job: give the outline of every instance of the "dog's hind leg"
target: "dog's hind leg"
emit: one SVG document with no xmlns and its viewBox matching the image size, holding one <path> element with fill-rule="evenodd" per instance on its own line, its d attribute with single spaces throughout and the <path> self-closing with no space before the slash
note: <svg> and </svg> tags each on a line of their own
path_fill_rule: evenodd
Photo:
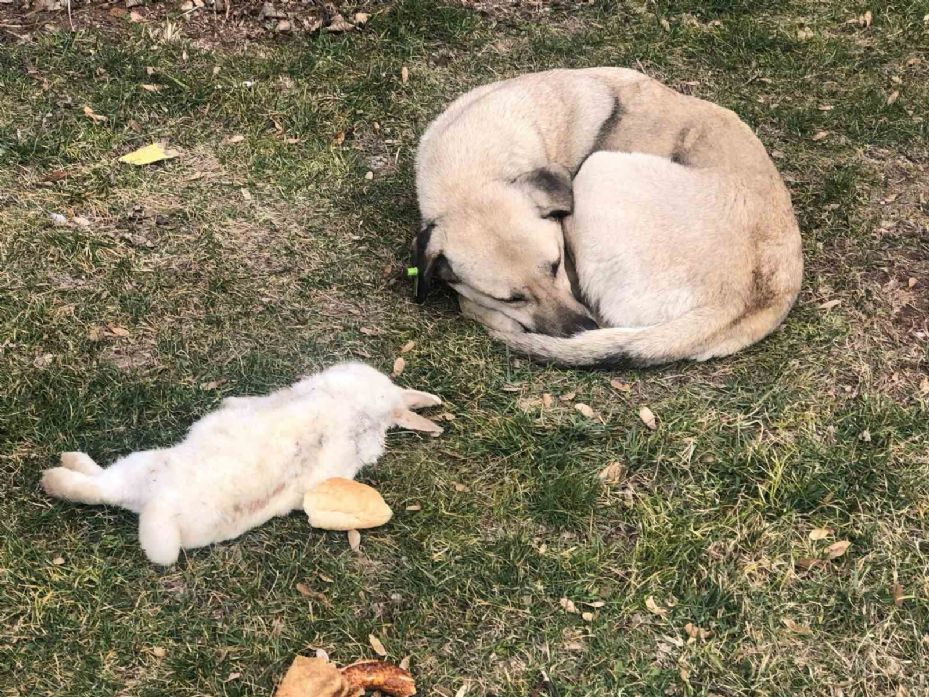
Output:
<svg viewBox="0 0 929 697">
<path fill-rule="evenodd" d="M 175 509 L 169 504 L 155 500 L 146 504 L 141 510 L 139 520 L 139 538 L 141 546 L 148 559 L 155 564 L 163 566 L 170 566 L 176 562 L 180 552 L 181 536 Z"/>
<path fill-rule="evenodd" d="M 56 498 L 93 505 L 103 504 L 111 502 L 103 485 L 104 481 L 100 477 L 64 467 L 57 467 L 44 471 L 41 481 L 41 486 L 46 493 Z"/>
</svg>

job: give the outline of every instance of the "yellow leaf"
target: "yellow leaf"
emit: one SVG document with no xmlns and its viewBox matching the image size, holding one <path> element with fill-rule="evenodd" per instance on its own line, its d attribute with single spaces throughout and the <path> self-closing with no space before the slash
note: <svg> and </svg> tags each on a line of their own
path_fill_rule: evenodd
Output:
<svg viewBox="0 0 929 697">
<path fill-rule="evenodd" d="M 624 473 L 623 465 L 619 462 L 611 462 L 599 472 L 598 477 L 605 484 L 616 484 L 621 480 Z"/>
<path fill-rule="evenodd" d="M 83 108 L 83 112 L 88 118 L 92 119 L 95 123 L 99 123 L 107 121 L 107 117 L 102 115 L 96 114 L 93 109 L 89 106 L 85 105 Z"/>
<path fill-rule="evenodd" d="M 783 624 L 792 632 L 803 635 L 808 635 L 812 633 L 812 630 L 807 626 L 799 624 L 793 620 L 786 617 L 782 619 Z"/>
<path fill-rule="evenodd" d="M 406 362 L 404 358 L 398 357 L 394 362 L 393 366 L 392 377 L 396 377 L 403 373 L 406 366 Z"/>
<path fill-rule="evenodd" d="M 588 405 L 583 403 L 576 403 L 575 408 L 580 414 L 586 418 L 594 418 L 595 414 L 594 410 Z"/>
<path fill-rule="evenodd" d="M 812 541 L 816 541 L 824 539 L 830 536 L 834 532 L 828 528 L 814 528 L 809 534 L 809 539 Z"/>
<path fill-rule="evenodd" d="M 372 648 L 379 656 L 383 657 L 387 656 L 387 652 L 384 646 L 380 640 L 374 634 L 369 634 L 369 642 Z"/>
<path fill-rule="evenodd" d="M 816 141 L 821 141 L 829 136 L 829 131 L 820 131 L 813 135 L 811 139 L 815 142 Z"/>
<path fill-rule="evenodd" d="M 152 144 L 138 149 L 119 158 L 120 162 L 126 163 L 138 166 L 146 165 L 168 159 L 176 158 L 179 154 L 176 150 L 165 149 L 163 145 L 159 143 Z"/>
<path fill-rule="evenodd" d="M 412 350 L 415 346 L 415 341 L 408 341 L 402 348 L 401 346 L 400 352 L 403 353 L 407 353 Z"/>
<path fill-rule="evenodd" d="M 657 604 L 652 595 L 648 597 L 645 602 L 647 609 L 654 614 L 662 617 L 667 614 L 668 610 L 665 608 Z"/>
<path fill-rule="evenodd" d="M 657 425 L 656 418 L 651 409 L 646 406 L 642 406 L 639 410 L 638 414 L 643 423 L 651 430 L 657 430 Z"/>
<path fill-rule="evenodd" d="M 826 548 L 827 559 L 832 560 L 840 557 L 845 554 L 851 543 L 848 541 L 839 541 Z"/>
<path fill-rule="evenodd" d="M 614 378 L 610 380 L 610 385 L 615 389 L 619 391 L 628 393 L 632 391 L 632 386 L 619 380 L 619 379 Z"/>
</svg>

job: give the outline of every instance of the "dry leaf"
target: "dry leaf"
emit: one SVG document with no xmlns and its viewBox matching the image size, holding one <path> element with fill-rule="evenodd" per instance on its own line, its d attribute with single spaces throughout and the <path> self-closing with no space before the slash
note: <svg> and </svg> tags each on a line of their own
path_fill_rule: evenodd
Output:
<svg viewBox="0 0 929 697">
<path fill-rule="evenodd" d="M 464 684 L 456 691 L 455 696 L 456 697 L 465 697 L 466 694 L 469 688 L 468 684 Z"/>
<path fill-rule="evenodd" d="M 86 105 L 83 108 L 84 115 L 91 119 L 96 123 L 99 123 L 107 121 L 107 117 L 102 115 L 96 114 L 90 106 Z"/>
<path fill-rule="evenodd" d="M 801 558 L 796 561 L 796 565 L 799 569 L 803 571 L 807 571 L 823 563 L 821 559 L 807 558 Z"/>
<path fill-rule="evenodd" d="M 330 24 L 326 27 L 326 31 L 333 33 L 340 33 L 350 31 L 356 28 L 354 25 L 346 21 L 341 14 L 335 14 L 332 18 Z"/>
<path fill-rule="evenodd" d="M 364 178 L 366 180 L 373 180 L 374 176 L 374 172 L 369 170 L 365 173 Z"/>
<path fill-rule="evenodd" d="M 689 638 L 688 643 L 692 643 L 698 639 L 706 640 L 710 636 L 710 632 L 689 622 L 683 627 Z"/>
<path fill-rule="evenodd" d="M 310 597 L 313 592 L 307 585 L 299 581 L 295 586 L 296 590 L 304 597 Z"/>
<path fill-rule="evenodd" d="M 554 397 L 549 393 L 544 393 L 541 398 L 542 403 L 544 408 L 549 409 L 553 406 L 554 402 Z"/>
<path fill-rule="evenodd" d="M 576 391 L 571 391 L 559 396 L 559 400 L 565 402 L 574 400 L 576 396 Z"/>
<path fill-rule="evenodd" d="M 356 26 L 363 26 L 366 24 L 370 17 L 369 13 L 362 12 L 358 12 L 353 15 L 353 21 Z"/>
<path fill-rule="evenodd" d="M 921 380 L 919 388 L 922 395 L 929 395 L 929 377 L 925 377 Z"/>
<path fill-rule="evenodd" d="M 902 606 L 904 598 L 904 590 L 903 586 L 898 583 L 894 583 L 892 586 L 891 591 L 894 604 L 898 607 Z"/>
<path fill-rule="evenodd" d="M 321 572 L 318 572 L 317 575 L 320 579 L 321 580 L 326 583 L 333 583 L 334 579 L 326 575 Z"/>
<path fill-rule="evenodd" d="M 582 619 L 587 622 L 592 622 L 594 618 L 594 614 L 591 612 L 582 612 L 581 615 Z"/>
<path fill-rule="evenodd" d="M 587 602 L 582 602 L 581 604 L 597 609 L 604 607 L 607 602 L 600 600 L 597 601 Z"/>
<path fill-rule="evenodd" d="M 157 658 L 162 658 L 166 656 L 166 651 L 163 647 L 157 646 L 152 648 L 152 654 Z"/>
<path fill-rule="evenodd" d="M 123 327 L 111 323 L 107 325 L 108 332 L 114 336 L 121 337 L 126 337 L 130 336 L 130 331 Z"/>
<path fill-rule="evenodd" d="M 619 379 L 614 378 L 610 380 L 610 385 L 615 389 L 619 391 L 628 393 L 632 391 L 632 386 L 619 380 Z"/>
<path fill-rule="evenodd" d="M 409 654 L 401 659 L 399 666 L 402 670 L 408 671 L 409 669 L 411 657 Z"/>
<path fill-rule="evenodd" d="M 575 408 L 580 414 L 586 418 L 591 419 L 595 417 L 595 413 L 593 409 L 588 405 L 583 403 L 576 403 Z"/>
<path fill-rule="evenodd" d="M 144 20 L 144 16 L 140 13 L 136 11 L 131 11 L 129 15 L 129 21 L 135 23 L 139 23 Z"/>
<path fill-rule="evenodd" d="M 624 471 L 623 465 L 618 460 L 610 463 L 599 472 L 598 477 L 605 484 L 610 485 L 619 483 L 623 477 Z"/>
<path fill-rule="evenodd" d="M 827 559 L 832 560 L 840 557 L 845 554 L 851 543 L 848 541 L 839 541 L 826 548 L 826 553 Z"/>
<path fill-rule="evenodd" d="M 332 142 L 335 146 L 341 145 L 345 141 L 346 135 L 345 131 L 341 130 L 335 135 Z"/>
<path fill-rule="evenodd" d="M 896 102 L 900 95 L 899 91 L 895 90 L 888 97 L 886 101 L 887 105 L 891 105 Z"/>
<path fill-rule="evenodd" d="M 469 487 L 463 484 L 459 483 L 455 482 L 457 483 L 454 483 L 454 488 L 456 492 L 466 492 L 470 491 Z"/>
<path fill-rule="evenodd" d="M 868 10 L 861 16 L 860 21 L 861 25 L 866 28 L 871 28 L 873 20 L 873 16 L 872 11 Z"/>
<path fill-rule="evenodd" d="M 65 562 L 64 558 L 60 556 L 56 556 L 52 561 L 52 564 L 58 566 L 63 565 Z"/>
<path fill-rule="evenodd" d="M 812 634 L 812 630 L 807 626 L 798 624 L 794 620 L 784 617 L 786 618 L 782 618 L 782 623 L 792 632 L 797 634 L 806 635 Z"/>
<path fill-rule="evenodd" d="M 414 512 L 416 511 L 420 511 L 422 507 L 418 504 L 412 504 L 407 506 L 406 506 L 405 510 L 408 511 Z"/>
<path fill-rule="evenodd" d="M 642 406 L 639 410 L 638 414 L 643 423 L 651 430 L 657 430 L 657 425 L 656 418 L 651 409 L 646 406 Z"/>
<path fill-rule="evenodd" d="M 821 304 L 818 307 L 818 309 L 823 310 L 829 310 L 840 305 L 842 301 L 838 299 L 834 299 Z"/>
<path fill-rule="evenodd" d="M 859 434 L 858 439 L 864 442 L 872 442 L 872 437 L 869 430 L 865 429 L 864 431 Z"/>
<path fill-rule="evenodd" d="M 833 105 L 821 105 L 817 108 L 821 111 L 830 111 L 834 109 Z"/>
<path fill-rule="evenodd" d="M 824 539 L 830 536 L 833 532 L 833 530 L 826 528 L 814 528 L 809 534 L 809 539 L 812 541 L 816 541 Z"/>
<path fill-rule="evenodd" d="M 662 28 L 666 31 L 670 31 L 671 27 L 669 21 L 665 18 L 662 17 L 659 21 L 660 24 Z"/>
<path fill-rule="evenodd" d="M 244 135 L 238 134 L 230 137 L 224 141 L 228 144 L 235 144 L 244 141 L 245 139 Z"/>
<path fill-rule="evenodd" d="M 406 362 L 404 358 L 400 357 L 395 359 L 391 376 L 393 377 L 397 377 L 402 374 L 406 366 Z"/>
<path fill-rule="evenodd" d="M 150 92 L 157 92 L 162 89 L 162 85 L 152 84 L 147 84 L 143 83 L 141 86 L 143 90 Z"/>
<path fill-rule="evenodd" d="M 371 646 L 375 653 L 382 657 L 387 656 L 387 652 L 384 646 L 377 636 L 369 633 L 369 642 Z"/>
<path fill-rule="evenodd" d="M 562 597 L 559 601 L 560 605 L 564 611 L 572 614 L 576 614 L 578 612 L 575 603 L 566 597 Z"/>
<path fill-rule="evenodd" d="M 829 136 L 829 131 L 820 131 L 811 137 L 814 142 L 823 140 Z"/>
<path fill-rule="evenodd" d="M 357 552 L 359 551 L 361 542 L 361 536 L 358 530 L 355 529 L 347 531 L 347 536 L 350 547 L 352 551 Z"/>
<path fill-rule="evenodd" d="M 409 79 L 409 70 L 406 65 L 401 68 L 401 83 L 406 84 Z"/>
<path fill-rule="evenodd" d="M 668 611 L 667 609 L 657 604 L 657 603 L 652 596 L 648 596 L 645 603 L 647 609 L 654 614 L 662 617 L 666 615 Z"/>
<path fill-rule="evenodd" d="M 416 345 L 415 341 L 408 341 L 400 350 L 401 353 L 407 353 L 413 349 Z"/>
</svg>

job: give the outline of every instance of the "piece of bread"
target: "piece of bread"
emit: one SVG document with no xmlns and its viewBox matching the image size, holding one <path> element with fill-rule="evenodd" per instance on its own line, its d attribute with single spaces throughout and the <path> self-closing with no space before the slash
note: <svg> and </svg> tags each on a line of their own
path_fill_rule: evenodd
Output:
<svg viewBox="0 0 929 697">
<path fill-rule="evenodd" d="M 273 697 L 345 697 L 355 694 L 355 689 L 347 684 L 342 674 L 336 666 L 321 658 L 313 658 L 297 655 L 275 692 Z"/>
<path fill-rule="evenodd" d="M 378 527 L 389 521 L 393 515 L 392 511 L 377 491 L 371 487 L 355 481 L 342 478 L 331 478 L 315 486 L 305 494 L 303 504 L 311 526 L 316 528 L 342 531 Z"/>
<path fill-rule="evenodd" d="M 411 697 L 416 695 L 415 681 L 410 673 L 399 667 L 382 661 L 372 660 L 366 660 L 352 664 L 341 669 L 342 675 L 351 694 L 357 695 L 369 690 L 375 690 L 393 697 Z"/>
</svg>

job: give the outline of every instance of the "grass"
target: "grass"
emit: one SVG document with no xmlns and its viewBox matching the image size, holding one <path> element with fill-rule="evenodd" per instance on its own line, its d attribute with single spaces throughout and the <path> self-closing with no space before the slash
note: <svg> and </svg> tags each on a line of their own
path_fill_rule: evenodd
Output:
<svg viewBox="0 0 929 697">
<path fill-rule="evenodd" d="M 627 2 L 556 9 L 544 21 L 401 0 L 358 33 L 301 37 L 211 49 L 187 36 L 164 43 L 136 24 L 121 31 L 39 32 L 28 42 L 5 39 L 0 55 L 0 469 L 0 694 L 268 695 L 294 655 L 321 647 L 342 664 L 371 655 L 367 634 L 379 635 L 394 661 L 409 654 L 422 695 L 529 695 L 544 669 L 564 695 L 916 695 L 929 693 L 927 341 L 929 265 L 929 2 Z M 526 70 L 601 64 L 635 66 L 677 87 L 737 110 L 763 137 L 791 187 L 804 235 L 807 270 L 804 292 L 782 330 L 749 351 L 709 364 L 610 374 L 540 367 L 508 353 L 457 314 L 447 294 L 419 308 L 398 275 L 417 221 L 411 166 L 417 136 L 450 99 L 471 86 Z M 351 553 L 342 535 L 311 531 L 301 515 L 278 519 L 230 543 L 190 552 L 171 570 L 152 569 L 140 554 L 133 515 L 48 501 L 37 489 L 39 474 L 61 450 L 85 449 L 103 462 L 130 450 L 168 444 L 225 395 L 264 392 L 338 359 L 362 358 L 385 370 L 407 341 L 415 340 L 401 383 L 440 393 L 455 418 L 437 441 L 397 432 L 380 466 L 365 472 L 398 512 L 390 526 L 364 534 L 361 554 Z M 142 170 L 116 164 L 118 155 L 162 137 L 182 152 L 178 159 Z M 541 395 L 573 393 L 599 415 L 585 420 L 567 399 L 543 409 Z M 604 486 L 596 474 L 611 461 L 621 462 L 622 477 Z M 654 433 L 637 419 L 644 404 L 659 416 Z M 561 597 L 594 614 L 591 622 L 562 609 Z M 845 555 L 826 561 L 829 544 L 849 540 Z M 50 211 L 87 222 L 56 227 Z M 873 26 L 847 22 L 872 9 Z M 84 104 L 108 120 L 97 124 L 82 113 Z M 832 530 L 825 540 L 808 539 L 814 527 Z"/>
</svg>

